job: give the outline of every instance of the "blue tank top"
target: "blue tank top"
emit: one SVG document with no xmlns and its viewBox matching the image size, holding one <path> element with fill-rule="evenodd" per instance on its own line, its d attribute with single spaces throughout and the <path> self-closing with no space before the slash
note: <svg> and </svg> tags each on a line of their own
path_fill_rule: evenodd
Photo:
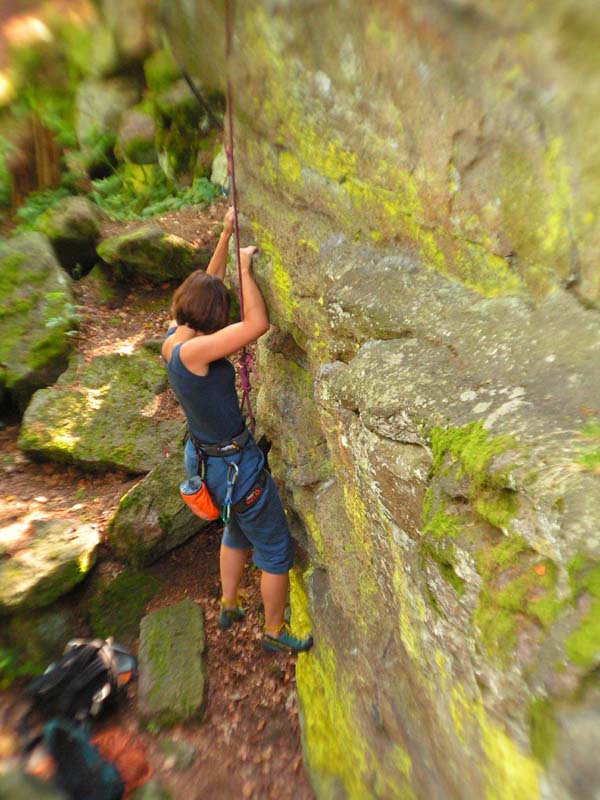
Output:
<svg viewBox="0 0 600 800">
<path fill-rule="evenodd" d="M 204 376 L 195 375 L 181 361 L 180 353 L 181 343 L 174 345 L 169 363 L 164 359 L 170 383 L 185 414 L 190 431 L 201 442 L 214 444 L 228 441 L 242 431 L 245 423 L 240 411 L 238 398 L 235 386 L 235 370 L 229 359 L 223 358 L 210 363 L 208 374 Z M 174 328 L 167 331 L 167 337 L 174 332 Z"/>
</svg>

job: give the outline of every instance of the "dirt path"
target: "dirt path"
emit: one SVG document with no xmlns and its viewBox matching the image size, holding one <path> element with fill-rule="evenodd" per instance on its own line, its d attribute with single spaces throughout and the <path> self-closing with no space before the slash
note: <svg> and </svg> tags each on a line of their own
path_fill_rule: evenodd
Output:
<svg viewBox="0 0 600 800">
<path fill-rule="evenodd" d="M 135 685 L 117 716 L 106 720 L 140 736 L 147 749 L 149 762 L 157 778 L 171 791 L 174 800 L 273 798 L 307 800 L 313 797 L 302 764 L 295 684 L 295 658 L 263 653 L 260 644 L 262 620 L 257 570 L 249 565 L 243 578 L 248 597 L 248 620 L 224 633 L 217 626 L 219 602 L 218 552 L 221 529 L 213 525 L 148 569 L 160 579 L 162 587 L 146 609 L 152 610 L 189 597 L 204 609 L 208 646 L 209 690 L 206 718 L 200 726 L 181 726 L 155 737 L 140 730 L 136 713 Z M 59 465 L 33 463 L 17 450 L 18 422 L 14 420 L 0 432 L 0 528 L 13 527 L 17 548 L 19 532 L 33 517 L 56 518 L 76 516 L 97 524 L 102 537 L 120 498 L 139 479 L 117 472 L 97 476 Z M 97 306 L 92 291 L 82 283 L 75 286 L 82 320 L 76 348 L 85 358 L 146 339 L 165 335 L 172 286 L 132 288 L 116 308 Z M 190 209 L 155 220 L 162 227 L 200 245 L 209 245 L 215 242 L 223 212 L 222 204 L 202 213 Z M 196 751 L 192 766 L 177 770 L 160 749 L 165 738 L 186 742 Z M 160 416 L 180 419 L 182 414 L 169 389 L 160 398 Z M 105 544 L 97 570 L 105 571 L 118 568 Z M 84 627 L 72 635 L 89 634 Z"/>
</svg>

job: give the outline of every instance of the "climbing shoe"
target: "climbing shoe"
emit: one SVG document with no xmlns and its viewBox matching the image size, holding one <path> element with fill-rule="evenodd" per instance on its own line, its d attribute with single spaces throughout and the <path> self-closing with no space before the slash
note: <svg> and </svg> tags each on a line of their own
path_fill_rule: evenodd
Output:
<svg viewBox="0 0 600 800">
<path fill-rule="evenodd" d="M 245 611 L 242 605 L 242 599 L 239 593 L 236 597 L 236 605 L 233 607 L 228 607 L 223 597 L 221 601 L 221 607 L 218 621 L 219 627 L 223 630 L 228 629 L 233 623 L 241 621 L 245 618 Z"/>
<path fill-rule="evenodd" d="M 295 654 L 307 651 L 313 646 L 313 637 L 310 635 L 303 639 L 299 639 L 292 634 L 288 626 L 285 623 L 281 628 L 279 634 L 275 636 L 265 632 L 263 638 L 263 648 L 270 651 L 285 652 Z"/>
</svg>

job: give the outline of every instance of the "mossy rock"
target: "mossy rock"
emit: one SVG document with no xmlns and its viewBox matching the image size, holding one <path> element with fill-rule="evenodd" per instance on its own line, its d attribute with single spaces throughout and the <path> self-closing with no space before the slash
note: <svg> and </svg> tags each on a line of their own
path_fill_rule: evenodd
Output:
<svg viewBox="0 0 600 800">
<path fill-rule="evenodd" d="M 117 142 L 115 150 L 118 159 L 138 164 L 152 164 L 157 163 L 157 154 L 155 144 L 155 124 L 151 115 L 139 108 L 135 108 L 125 112 L 122 117 L 117 137 Z"/>
<path fill-rule="evenodd" d="M 159 163 L 167 178 L 180 184 L 190 184 L 195 174 L 199 138 L 209 130 L 209 123 L 206 113 L 199 105 L 185 81 L 181 80 L 154 98 L 154 116 L 157 131 L 156 142 L 159 158 Z"/>
<path fill-rule="evenodd" d="M 67 642 L 80 634 L 81 621 L 78 617 L 77 609 L 69 608 L 68 601 L 59 601 L 46 609 L 17 613 L 3 626 L 2 641 L 0 648 L 0 689 L 6 688 L 17 678 L 39 675 L 54 661 L 61 655 Z"/>
<path fill-rule="evenodd" d="M 181 544 L 204 527 L 206 523 L 192 513 L 181 499 L 179 492 L 179 484 L 185 476 L 181 457 L 174 455 L 164 459 L 139 483 L 123 496 L 108 526 L 109 541 L 114 552 L 121 559 L 137 567 L 151 563 Z"/>
<path fill-rule="evenodd" d="M 33 457 L 63 463 L 73 463 L 84 469 L 100 471 L 110 468 L 120 468 L 132 473 L 145 473 L 160 463 L 176 437 L 180 435 L 181 423 L 170 420 L 154 421 L 153 416 L 158 396 L 166 387 L 165 369 L 156 354 L 143 347 L 131 355 L 115 353 L 95 358 L 89 363 L 75 359 L 53 388 L 36 393 L 25 414 L 19 437 L 19 447 Z"/>
<path fill-rule="evenodd" d="M 0 395 L 5 394 L 5 402 L 11 402 L 20 412 L 24 410 L 32 394 L 38 389 L 52 383 L 65 368 L 71 347 L 69 335 L 77 325 L 78 319 L 73 301 L 70 279 L 60 267 L 48 239 L 38 233 L 28 233 L 0 243 Z"/>
<path fill-rule="evenodd" d="M 131 800 L 172 800 L 172 795 L 157 781 L 153 779 L 137 789 L 130 795 Z"/>
<path fill-rule="evenodd" d="M 30 800 L 34 798 L 37 800 L 66 800 L 66 795 L 50 784 L 15 769 L 0 773 L 0 797 L 10 800 Z"/>
<path fill-rule="evenodd" d="M 90 603 L 89 619 L 93 634 L 104 639 L 113 636 L 118 642 L 131 643 L 138 637 L 140 619 L 144 616 L 146 605 L 159 589 L 160 581 L 147 573 L 125 571 L 112 580 L 103 583 L 98 589 Z"/>
<path fill-rule="evenodd" d="M 152 54 L 144 63 L 144 74 L 146 79 L 146 83 L 150 92 L 154 94 L 163 92 L 173 83 L 181 79 L 181 71 L 178 65 L 174 60 L 168 49 L 161 49 Z"/>
<path fill-rule="evenodd" d="M 91 269 L 97 261 L 96 246 L 100 236 L 100 227 L 102 220 L 102 213 L 92 202 L 83 197 L 67 197 L 55 204 L 37 222 L 38 230 L 50 239 L 61 265 L 70 273 L 76 277 L 80 277 Z"/>
<path fill-rule="evenodd" d="M 134 80 L 123 78 L 113 78 L 108 80 L 88 79 L 79 86 L 76 98 L 76 125 L 77 137 L 81 147 L 89 147 L 90 141 L 94 138 L 104 134 L 113 133 L 117 130 L 120 118 L 124 111 L 132 107 L 138 102 L 140 95 L 139 87 Z"/>
<path fill-rule="evenodd" d="M 34 520 L 31 524 L 33 538 L 22 549 L 10 558 L 3 559 L 0 563 L 0 614 L 13 614 L 17 612 L 45 607 L 70 590 L 83 580 L 95 562 L 99 536 L 96 526 L 80 524 L 73 520 Z"/>
<path fill-rule="evenodd" d="M 128 280 L 135 277 L 141 277 L 156 282 L 183 279 L 195 269 L 201 257 L 190 243 L 172 234 L 168 234 L 154 226 L 144 226 L 130 233 L 105 239 L 98 247 L 98 255 L 109 265 L 116 280 Z"/>
<path fill-rule="evenodd" d="M 148 615 L 142 619 L 139 654 L 139 677 L 138 698 L 140 715 L 154 729 L 172 726 L 178 722 L 201 721 L 204 710 L 207 688 L 207 668 L 204 654 L 205 646 L 205 636 L 202 609 L 191 600 L 185 600 L 178 604 L 163 608 Z"/>
</svg>

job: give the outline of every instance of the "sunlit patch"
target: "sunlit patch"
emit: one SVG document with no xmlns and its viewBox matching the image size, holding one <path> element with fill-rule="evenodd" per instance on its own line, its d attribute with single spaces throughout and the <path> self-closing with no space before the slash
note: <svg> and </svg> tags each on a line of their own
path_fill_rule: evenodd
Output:
<svg viewBox="0 0 600 800">
<path fill-rule="evenodd" d="M 123 355 L 132 355 L 143 341 L 148 337 L 143 332 L 124 338 L 120 339 L 115 342 L 110 342 L 100 345 L 89 352 L 89 356 L 94 358 L 100 356 L 116 352 Z"/>
<path fill-rule="evenodd" d="M 53 35 L 47 24 L 37 17 L 30 15 L 22 15 L 10 19 L 3 27 L 3 33 L 11 44 L 22 46 L 26 46 L 41 42 L 50 43 L 53 39 Z"/>
<path fill-rule="evenodd" d="M 0 107 L 6 105 L 13 99 L 14 91 L 14 85 L 8 76 L 4 72 L 0 72 Z"/>
<path fill-rule="evenodd" d="M 24 545 L 32 536 L 34 532 L 33 525 L 33 521 L 44 518 L 39 512 L 34 511 L 27 514 L 14 523 L 4 526 L 0 530 L 0 552 L 14 552 Z"/>
<path fill-rule="evenodd" d="M 110 384 L 106 384 L 98 389 L 85 388 L 81 388 L 78 390 L 82 392 L 86 395 L 87 407 L 86 411 L 97 411 L 101 408 L 104 401 L 104 398 L 110 390 Z"/>
<path fill-rule="evenodd" d="M 160 404 L 160 400 L 158 396 L 154 396 L 150 402 L 139 411 L 140 415 L 147 418 L 152 418 L 157 412 L 159 408 Z"/>
</svg>

